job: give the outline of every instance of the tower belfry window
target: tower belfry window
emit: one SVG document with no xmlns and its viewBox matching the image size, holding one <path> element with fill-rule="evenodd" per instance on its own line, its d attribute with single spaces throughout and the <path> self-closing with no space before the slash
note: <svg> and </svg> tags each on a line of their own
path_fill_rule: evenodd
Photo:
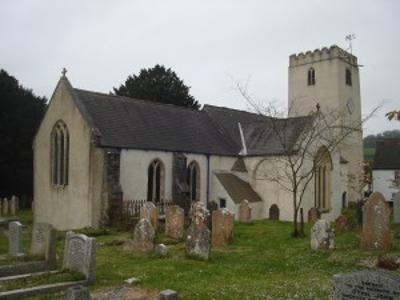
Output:
<svg viewBox="0 0 400 300">
<path fill-rule="evenodd" d="M 346 83 L 347 85 L 352 86 L 352 77 L 351 70 L 347 68 L 346 69 L 345 73 Z"/>
<path fill-rule="evenodd" d="M 316 80 L 315 79 L 315 69 L 311 67 L 308 71 L 308 85 L 315 85 Z"/>
</svg>

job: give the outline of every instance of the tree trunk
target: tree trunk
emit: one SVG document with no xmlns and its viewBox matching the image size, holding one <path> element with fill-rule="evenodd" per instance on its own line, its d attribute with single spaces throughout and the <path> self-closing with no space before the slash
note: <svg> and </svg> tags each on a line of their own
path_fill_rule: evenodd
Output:
<svg viewBox="0 0 400 300">
<path fill-rule="evenodd" d="M 299 236 L 298 223 L 298 213 L 296 199 L 297 201 L 297 191 L 298 190 L 294 189 L 293 194 L 293 206 L 294 210 L 293 223 L 293 230 L 292 235 L 293 237 L 297 237 Z"/>
</svg>

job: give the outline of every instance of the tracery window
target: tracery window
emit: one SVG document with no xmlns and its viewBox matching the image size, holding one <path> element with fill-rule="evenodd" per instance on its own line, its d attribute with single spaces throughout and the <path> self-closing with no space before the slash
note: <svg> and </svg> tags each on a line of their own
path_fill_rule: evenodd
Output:
<svg viewBox="0 0 400 300">
<path fill-rule="evenodd" d="M 51 176 L 53 185 L 58 186 L 64 186 L 68 185 L 69 177 L 69 135 L 67 125 L 61 120 L 57 121 L 52 130 L 51 135 Z"/>
<path fill-rule="evenodd" d="M 328 150 L 324 147 L 321 147 L 317 153 L 314 161 L 315 169 L 315 206 L 323 210 L 329 210 L 331 206 L 331 182 L 332 164 L 331 157 Z"/>
<path fill-rule="evenodd" d="M 194 161 L 192 161 L 189 165 L 187 171 L 187 181 L 189 188 L 189 199 L 192 201 L 199 201 L 200 199 L 200 172 L 198 164 Z"/>
<path fill-rule="evenodd" d="M 148 173 L 147 196 L 147 201 L 155 202 L 159 202 L 161 201 L 164 189 L 164 167 L 161 161 L 157 159 L 153 161 L 152 161 L 148 169 Z"/>
</svg>

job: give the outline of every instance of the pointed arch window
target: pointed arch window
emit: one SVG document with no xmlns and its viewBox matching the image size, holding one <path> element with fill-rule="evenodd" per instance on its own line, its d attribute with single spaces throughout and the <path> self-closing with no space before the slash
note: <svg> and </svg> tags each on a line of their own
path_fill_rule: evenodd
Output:
<svg viewBox="0 0 400 300">
<path fill-rule="evenodd" d="M 352 74 L 350 69 L 348 68 L 346 68 L 345 75 L 346 85 L 352 86 Z"/>
<path fill-rule="evenodd" d="M 322 146 L 317 153 L 314 161 L 315 171 L 315 206 L 322 210 L 329 210 L 331 207 L 331 198 L 332 174 L 332 164 L 331 157 L 327 148 Z"/>
<path fill-rule="evenodd" d="M 153 161 L 152 161 L 148 168 L 148 172 L 147 195 L 147 201 L 150 201 L 156 203 L 160 202 L 163 196 L 164 188 L 164 167 L 161 161 L 157 159 Z"/>
<path fill-rule="evenodd" d="M 200 169 L 198 164 L 194 161 L 193 161 L 188 165 L 187 174 L 187 181 L 189 188 L 189 199 L 192 201 L 199 201 L 200 199 Z"/>
<path fill-rule="evenodd" d="M 69 177 L 69 134 L 67 126 L 62 120 L 58 120 L 54 126 L 51 133 L 51 176 L 53 185 L 58 186 L 64 186 L 68 185 Z"/>
<path fill-rule="evenodd" d="M 308 71 L 308 85 L 315 85 L 316 80 L 315 75 L 315 69 L 311 67 Z"/>
</svg>

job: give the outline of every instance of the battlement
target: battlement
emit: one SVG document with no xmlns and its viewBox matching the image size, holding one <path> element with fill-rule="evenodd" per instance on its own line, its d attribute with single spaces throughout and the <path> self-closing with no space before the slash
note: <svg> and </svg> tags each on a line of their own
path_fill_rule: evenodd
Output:
<svg viewBox="0 0 400 300">
<path fill-rule="evenodd" d="M 308 51 L 304 53 L 302 52 L 298 54 L 294 54 L 289 57 L 289 67 L 294 67 L 306 64 L 316 63 L 321 61 L 335 59 L 337 58 L 342 60 L 355 67 L 358 67 L 357 57 L 344 50 L 336 45 L 332 45 L 330 48 L 324 47 L 321 49 L 316 49 L 313 51 Z"/>
</svg>

